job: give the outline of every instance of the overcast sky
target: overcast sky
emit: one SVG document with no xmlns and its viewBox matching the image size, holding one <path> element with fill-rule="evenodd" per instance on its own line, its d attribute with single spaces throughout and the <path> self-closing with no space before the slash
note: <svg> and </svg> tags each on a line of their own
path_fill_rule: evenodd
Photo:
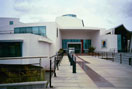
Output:
<svg viewBox="0 0 132 89">
<path fill-rule="evenodd" d="M 121 24 L 124 24 L 127 29 L 132 31 L 132 0 L 0 0 L 0 17 L 18 17 L 23 22 L 40 22 L 51 21 L 55 21 L 55 18 L 64 14 L 76 14 L 78 18 L 83 19 L 85 24 L 85 26 L 96 27 L 106 28 L 107 29 L 115 27 Z"/>
</svg>

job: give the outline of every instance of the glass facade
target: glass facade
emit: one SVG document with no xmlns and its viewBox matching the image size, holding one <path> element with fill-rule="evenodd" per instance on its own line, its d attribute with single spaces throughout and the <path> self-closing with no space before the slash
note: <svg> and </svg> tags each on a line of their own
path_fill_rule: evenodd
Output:
<svg viewBox="0 0 132 89">
<path fill-rule="evenodd" d="M 118 50 L 119 52 L 123 49 L 120 48 L 122 48 L 121 43 L 121 35 L 117 35 L 118 43 Z"/>
<path fill-rule="evenodd" d="M 22 55 L 22 42 L 0 42 L 0 57 L 21 57 Z"/>
<path fill-rule="evenodd" d="M 75 48 L 76 48 L 75 50 L 81 50 L 79 51 L 83 50 L 84 53 L 87 53 L 88 52 L 88 48 L 91 47 L 91 40 L 85 39 L 87 40 L 82 39 L 84 40 L 80 39 L 63 39 L 62 42 L 62 47 L 65 51 L 68 50 L 69 43 L 72 42 L 70 43 L 74 44 Z M 78 49 L 76 47 L 78 42 L 79 44 L 80 42 L 81 46 L 80 48 L 79 46 L 77 47 L 81 49 Z M 74 42 L 75 42 L 76 43 L 74 43 Z M 72 44 L 70 44 L 70 45 L 71 45 Z M 72 45 L 72 46 L 73 46 L 73 45 Z"/>
<path fill-rule="evenodd" d="M 26 33 L 30 33 L 43 36 L 46 36 L 46 26 L 36 26 L 32 27 L 20 27 L 14 28 L 14 32 L 15 34 Z"/>
</svg>

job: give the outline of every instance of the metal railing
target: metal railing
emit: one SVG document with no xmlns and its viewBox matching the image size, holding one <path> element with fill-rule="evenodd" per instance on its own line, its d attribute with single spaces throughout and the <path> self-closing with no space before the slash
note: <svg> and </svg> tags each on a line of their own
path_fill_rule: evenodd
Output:
<svg viewBox="0 0 132 89">
<path fill-rule="evenodd" d="M 70 64 L 72 67 L 72 72 L 75 73 L 76 73 L 76 56 L 72 53 L 67 53 L 69 60 Z"/>
<path fill-rule="evenodd" d="M 56 74 L 56 69 L 59 70 L 59 67 L 60 63 L 62 60 L 64 53 L 63 52 L 61 53 L 57 53 L 57 54 L 50 57 L 50 70 L 49 83 L 49 87 L 52 88 L 53 88 L 52 83 L 52 73 L 53 71 L 54 77 L 58 76 Z"/>
<path fill-rule="evenodd" d="M 14 83 L 21 82 L 34 81 L 38 81 L 42 80 L 41 81 L 45 79 L 44 76 L 45 76 L 45 72 L 43 71 L 46 71 L 42 69 L 41 64 L 44 59 L 49 58 L 46 56 L 41 57 L 43 56 L 39 57 L 0 57 L 0 74 L 5 74 L 6 77 L 7 75 L 6 80 L 3 81 L 1 77 L 0 79 L 1 83 Z M 14 63 L 18 60 L 32 60 L 35 62 L 28 61 L 27 65 L 26 63 L 22 63 L 22 61 L 19 61 L 19 63 Z M 33 65 L 37 65 L 36 67 Z M 9 62 L 10 60 L 10 64 Z"/>
<path fill-rule="evenodd" d="M 91 52 L 93 53 L 88 53 L 88 55 L 97 57 L 103 59 L 114 61 L 115 53 L 116 52 Z"/>
<path fill-rule="evenodd" d="M 132 65 L 132 53 L 122 53 L 108 52 L 93 52 L 95 53 L 91 53 L 90 56 L 98 57 L 102 59 L 110 60 L 114 62 L 119 62 L 121 64 L 125 63 L 124 64 Z"/>
<path fill-rule="evenodd" d="M 39 59 L 39 63 L 38 63 L 41 67 L 41 62 L 43 58 L 49 58 L 46 56 L 41 57 L 43 56 L 39 57 L 0 57 L 0 60 L 14 60 L 18 59 L 23 60 L 21 59 L 27 60 L 25 59 L 30 60 L 35 59 Z M 1 63 L 0 62 L 0 64 L 1 64 Z M 8 64 L 8 63 L 7 62 L 7 64 Z M 36 64 L 36 63 L 35 62 L 35 64 Z"/>
<path fill-rule="evenodd" d="M 45 56 L 43 57 L 44 56 L 38 57 L 1 57 L 0 60 L 18 60 L 16 59 L 24 60 L 22 59 L 27 60 L 25 59 L 29 60 L 28 59 L 30 60 L 35 59 L 39 59 L 39 63 L 37 60 L 37 64 L 39 64 L 39 66 L 43 66 L 42 63 L 43 60 L 42 59 L 48 58 L 49 59 L 51 60 L 47 60 L 45 61 L 49 63 L 47 63 L 48 67 L 49 68 L 45 68 L 47 73 L 48 72 L 50 72 L 46 74 L 48 74 L 47 81 L 49 83 L 49 87 L 52 88 L 53 87 L 52 84 L 52 76 L 53 74 L 55 78 L 57 75 L 56 74 L 56 70 L 59 70 L 59 66 L 62 60 L 64 53 L 62 52 L 63 53 L 59 53 L 50 57 Z M 0 64 L 2 64 L 1 62 Z"/>
</svg>

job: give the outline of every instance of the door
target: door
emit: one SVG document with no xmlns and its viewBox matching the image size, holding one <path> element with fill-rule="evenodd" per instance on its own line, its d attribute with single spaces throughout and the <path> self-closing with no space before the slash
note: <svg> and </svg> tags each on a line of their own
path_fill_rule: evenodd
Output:
<svg viewBox="0 0 132 89">
<path fill-rule="evenodd" d="M 68 48 L 75 48 L 75 53 L 81 53 L 81 44 L 68 44 Z"/>
</svg>

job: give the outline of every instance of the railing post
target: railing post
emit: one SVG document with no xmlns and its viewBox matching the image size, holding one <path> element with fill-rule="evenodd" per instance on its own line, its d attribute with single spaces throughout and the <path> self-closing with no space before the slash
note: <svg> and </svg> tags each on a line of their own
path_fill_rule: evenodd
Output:
<svg viewBox="0 0 132 89">
<path fill-rule="evenodd" d="M 120 64 L 122 64 L 122 54 L 120 54 Z"/>
<path fill-rule="evenodd" d="M 56 62 L 57 66 L 57 70 L 59 70 L 59 57 L 58 54 L 56 59 L 57 61 Z"/>
<path fill-rule="evenodd" d="M 73 57 L 73 73 L 76 73 L 76 57 Z"/>
<path fill-rule="evenodd" d="M 54 57 L 54 77 L 56 77 L 56 66 L 57 62 L 56 61 L 56 57 Z"/>
<path fill-rule="evenodd" d="M 114 63 L 114 53 L 112 53 L 112 58 Z"/>
<path fill-rule="evenodd" d="M 106 51 L 106 60 L 108 57 L 108 55 Z"/>
<path fill-rule="evenodd" d="M 129 65 L 131 65 L 131 62 L 132 58 L 129 58 Z"/>
<path fill-rule="evenodd" d="M 103 51 L 102 53 L 102 60 L 103 58 Z"/>
<path fill-rule="evenodd" d="M 52 83 L 51 85 L 52 81 L 51 83 L 52 71 L 52 60 L 50 58 L 50 75 L 49 80 L 50 84 L 50 88 L 53 88 Z"/>
<path fill-rule="evenodd" d="M 70 55 L 70 64 L 72 67 L 73 63 L 73 55 Z"/>
</svg>

